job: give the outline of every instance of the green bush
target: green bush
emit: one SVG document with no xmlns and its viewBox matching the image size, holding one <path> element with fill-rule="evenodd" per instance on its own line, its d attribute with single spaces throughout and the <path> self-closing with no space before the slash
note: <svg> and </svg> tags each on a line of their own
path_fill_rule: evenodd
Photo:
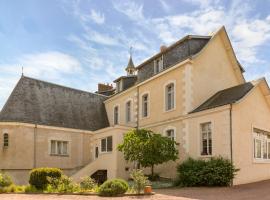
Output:
<svg viewBox="0 0 270 200">
<path fill-rule="evenodd" d="M 37 169 L 33 169 L 30 173 L 30 177 L 29 181 L 30 185 L 35 186 L 37 190 L 42 190 L 46 188 L 48 183 L 48 179 L 47 177 L 58 179 L 60 179 L 62 175 L 63 174 L 61 170 L 56 168 L 35 168 Z"/>
<path fill-rule="evenodd" d="M 143 190 L 146 185 L 150 184 L 150 183 L 148 179 L 144 174 L 142 170 L 133 170 L 130 175 L 132 180 L 133 180 L 133 189 L 137 192 L 135 193 L 140 194 L 142 190 Z"/>
<path fill-rule="evenodd" d="M 105 182 L 100 186 L 99 191 L 99 195 L 102 196 L 116 196 L 124 194 L 128 189 L 128 183 L 125 181 L 121 179 L 112 179 L 114 180 L 109 180 Z"/>
<path fill-rule="evenodd" d="M 27 193 L 34 193 L 39 192 L 38 188 L 37 190 L 35 186 L 31 185 L 27 185 L 24 190 L 26 194 Z"/>
<path fill-rule="evenodd" d="M 88 176 L 83 178 L 82 177 L 80 184 L 81 190 L 86 191 L 93 191 L 97 186 L 97 182 L 96 184 L 95 180 Z"/>
<path fill-rule="evenodd" d="M 188 159 L 182 163 L 178 165 L 177 169 L 178 175 L 176 182 L 177 185 L 185 186 L 189 187 L 194 186 L 228 186 L 231 182 L 235 176 L 237 171 L 230 161 L 230 160 L 219 157 L 217 158 L 212 158 L 209 160 L 195 160 L 191 158 Z"/>
<path fill-rule="evenodd" d="M 11 177 L 8 175 L 4 173 L 0 173 L 0 187 L 3 187 L 1 188 L 6 187 L 7 187 L 11 185 L 12 185 L 13 182 L 12 181 Z"/>
<path fill-rule="evenodd" d="M 79 192 L 80 190 L 80 189 L 79 185 L 73 182 L 72 179 L 64 175 L 60 177 L 62 178 L 53 178 L 49 177 L 47 178 L 48 182 L 47 186 L 45 190 L 45 192 L 52 193 L 68 193 Z"/>
</svg>

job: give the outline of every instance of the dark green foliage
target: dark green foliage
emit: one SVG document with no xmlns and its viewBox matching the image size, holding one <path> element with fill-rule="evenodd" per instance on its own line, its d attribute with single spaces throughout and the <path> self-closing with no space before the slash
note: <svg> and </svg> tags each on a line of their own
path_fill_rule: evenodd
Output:
<svg viewBox="0 0 270 200">
<path fill-rule="evenodd" d="M 128 183 L 125 181 L 121 179 L 112 179 L 114 180 L 109 180 L 105 182 L 100 186 L 99 191 L 99 195 L 102 196 L 118 196 L 124 194 L 128 189 Z"/>
<path fill-rule="evenodd" d="M 230 184 L 238 170 L 231 164 L 230 160 L 225 159 L 220 157 L 216 158 L 212 158 L 209 160 L 195 160 L 191 158 L 188 159 L 182 163 L 178 165 L 177 169 L 178 175 L 176 182 L 177 185 L 185 186 L 189 187 L 194 186 L 226 186 L 230 185 Z"/>
<path fill-rule="evenodd" d="M 142 129 L 137 130 L 133 130 L 127 133 L 124 138 L 124 142 L 118 146 L 118 150 L 124 153 L 125 160 L 133 162 L 135 161 L 139 163 L 143 167 L 151 167 L 151 171 L 152 177 L 154 174 L 154 166 L 160 164 L 170 161 L 170 160 L 175 161 L 178 157 L 178 151 L 176 147 L 176 142 L 167 137 L 162 136 L 161 134 L 156 134 L 150 130 Z"/>
<path fill-rule="evenodd" d="M 48 177 L 56 179 L 60 179 L 62 175 L 63 174 L 61 170 L 57 168 L 35 168 L 37 169 L 33 169 L 30 173 L 30 177 L 29 182 L 30 185 L 35 186 L 36 189 L 40 190 L 44 190 L 47 186 L 49 184 L 48 179 Z"/>
</svg>

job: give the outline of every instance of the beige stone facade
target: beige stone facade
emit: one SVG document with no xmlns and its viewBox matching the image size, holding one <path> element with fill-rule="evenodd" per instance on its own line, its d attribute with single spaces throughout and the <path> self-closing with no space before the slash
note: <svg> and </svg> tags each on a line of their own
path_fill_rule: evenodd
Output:
<svg viewBox="0 0 270 200">
<path fill-rule="evenodd" d="M 233 184 L 240 184 L 270 179 L 270 138 L 269 145 L 263 146 L 270 136 L 270 122 L 269 87 L 264 79 L 248 83 L 244 80 L 242 68 L 237 60 L 224 27 L 210 37 L 209 41 L 198 53 L 183 60 L 143 81 L 138 82 L 130 87 L 111 96 L 104 101 L 109 126 L 95 131 L 56 127 L 31 123 L 5 122 L 0 122 L 0 144 L 4 144 L 4 134 L 7 132 L 9 145 L 0 151 L 0 169 L 11 174 L 17 183 L 23 183 L 27 182 L 29 170 L 36 167 L 57 167 L 62 169 L 69 175 L 78 181 L 84 176 L 90 176 L 99 170 L 105 170 L 108 178 L 120 177 L 127 179 L 134 165 L 125 161 L 122 154 L 117 151 L 117 145 L 122 142 L 124 133 L 134 128 L 146 128 L 167 136 L 168 130 L 173 130 L 173 138 L 179 145 L 179 160 L 161 165 L 156 168 L 156 172 L 165 177 L 172 178 L 176 177 L 176 164 L 188 158 L 206 159 L 216 156 L 221 156 L 230 160 L 240 169 Z M 167 87 L 172 84 L 173 97 L 168 100 Z M 145 105 L 144 95 L 147 95 L 147 110 L 144 109 Z M 260 140 L 255 138 L 267 138 Z M 259 129 L 262 133 L 258 134 Z"/>
</svg>

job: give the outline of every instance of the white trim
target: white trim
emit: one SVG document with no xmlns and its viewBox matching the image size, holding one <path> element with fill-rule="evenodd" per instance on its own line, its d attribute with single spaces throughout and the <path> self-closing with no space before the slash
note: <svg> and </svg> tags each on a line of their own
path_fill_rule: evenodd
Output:
<svg viewBox="0 0 270 200">
<path fill-rule="evenodd" d="M 50 137 L 49 139 L 48 137 L 48 155 L 51 156 L 69 157 L 71 154 L 71 150 L 70 145 L 71 147 L 71 141 L 70 139 L 66 139 L 54 137 Z M 67 142 L 67 154 L 62 154 L 54 153 L 54 155 L 51 151 L 51 145 L 52 141 L 56 141 L 56 143 L 59 142 L 64 143 L 62 142 Z M 56 152 L 57 150 L 57 144 L 56 146 Z"/>
<path fill-rule="evenodd" d="M 112 123 L 114 126 L 117 125 L 121 124 L 120 123 L 120 104 L 115 104 L 113 107 L 113 121 Z M 118 123 L 116 125 L 115 123 L 115 107 L 118 107 Z"/>
<path fill-rule="evenodd" d="M 99 143 L 100 145 L 99 155 L 110 153 L 114 152 L 113 151 L 114 144 L 113 143 L 113 135 L 108 135 L 108 136 L 100 138 L 99 140 L 101 141 Z M 112 151 L 108 151 L 107 146 L 107 139 L 108 137 L 112 137 Z M 106 139 L 106 151 L 102 151 L 102 140 L 105 139 Z"/>
<path fill-rule="evenodd" d="M 140 119 L 145 119 L 150 117 L 150 92 L 148 91 L 143 92 L 140 96 L 140 100 L 139 98 L 140 104 L 140 109 L 139 111 Z M 147 110 L 147 114 L 148 114 L 147 116 L 143 116 L 143 111 L 142 113 L 143 106 L 142 97 L 147 94 L 148 95 Z"/>
<path fill-rule="evenodd" d="M 176 110 L 176 81 L 175 79 L 173 80 L 169 80 L 165 83 L 163 85 L 163 103 L 164 101 L 163 106 L 163 112 L 166 113 Z M 174 94 L 174 107 L 172 109 L 168 110 L 166 109 L 167 107 L 167 86 L 171 84 L 173 84 L 174 92 L 173 90 Z"/>
<path fill-rule="evenodd" d="M 212 157 L 214 156 L 214 123 L 212 119 L 206 120 L 208 119 L 203 119 L 205 120 L 200 120 L 198 123 L 198 137 L 199 135 L 197 142 L 197 146 L 199 147 L 197 152 L 198 156 L 199 157 L 203 158 Z M 211 155 L 201 155 L 202 145 L 202 139 L 201 124 L 205 124 L 206 123 L 210 123 L 211 125 L 211 136 L 212 144 Z"/>
<path fill-rule="evenodd" d="M 168 125 L 167 127 L 163 129 L 163 135 L 166 136 L 167 136 L 167 131 L 169 130 L 173 130 L 174 132 L 174 140 L 176 143 L 177 139 L 177 135 L 176 137 L 177 133 L 176 130 L 177 130 L 175 126 Z"/>
<path fill-rule="evenodd" d="M 269 129 L 259 128 L 261 126 L 255 126 L 252 124 L 251 136 L 252 142 L 251 141 L 252 147 L 252 157 L 253 163 L 268 164 L 270 163 L 270 158 L 268 154 L 269 148 L 270 148 L 268 144 L 270 143 L 270 139 L 266 136 L 269 135 L 270 137 L 270 132 Z M 261 142 L 261 158 L 256 158 L 255 156 L 257 152 L 256 149 L 256 145 L 254 143 L 255 138 Z M 255 128 L 269 133 L 269 134 L 260 136 L 257 136 L 258 133 L 255 133 L 254 130 Z M 266 146 L 266 150 L 267 158 L 263 158 L 263 142 L 265 142 L 265 140 L 267 144 Z"/>
<path fill-rule="evenodd" d="M 134 119 L 133 114 L 133 106 L 134 102 L 133 104 L 133 98 L 129 98 L 124 102 L 125 104 L 125 123 L 128 124 L 132 123 Z M 127 104 L 130 100 L 131 105 L 130 103 L 130 120 L 131 121 L 127 122 L 127 112 L 126 108 Z"/>
</svg>

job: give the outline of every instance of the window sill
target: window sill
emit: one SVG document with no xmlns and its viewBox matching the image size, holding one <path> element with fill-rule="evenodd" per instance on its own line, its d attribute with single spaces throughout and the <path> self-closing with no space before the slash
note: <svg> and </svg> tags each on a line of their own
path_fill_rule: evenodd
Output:
<svg viewBox="0 0 270 200">
<path fill-rule="evenodd" d="M 264 159 L 253 159 L 253 163 L 258 164 L 270 164 L 270 159 L 262 160 Z"/>
<path fill-rule="evenodd" d="M 50 154 L 50 156 L 64 157 L 69 157 L 69 155 L 65 155 L 57 154 Z"/>
<path fill-rule="evenodd" d="M 201 155 L 200 153 L 199 157 L 204 158 L 210 158 L 214 156 L 212 155 Z"/>
<path fill-rule="evenodd" d="M 172 112 L 176 110 L 175 106 L 174 108 L 173 108 L 169 110 L 164 110 L 164 113 L 168 113 Z"/>
<path fill-rule="evenodd" d="M 109 151 L 107 152 L 100 152 L 100 154 L 98 155 L 103 155 L 110 154 L 114 151 Z"/>
</svg>

